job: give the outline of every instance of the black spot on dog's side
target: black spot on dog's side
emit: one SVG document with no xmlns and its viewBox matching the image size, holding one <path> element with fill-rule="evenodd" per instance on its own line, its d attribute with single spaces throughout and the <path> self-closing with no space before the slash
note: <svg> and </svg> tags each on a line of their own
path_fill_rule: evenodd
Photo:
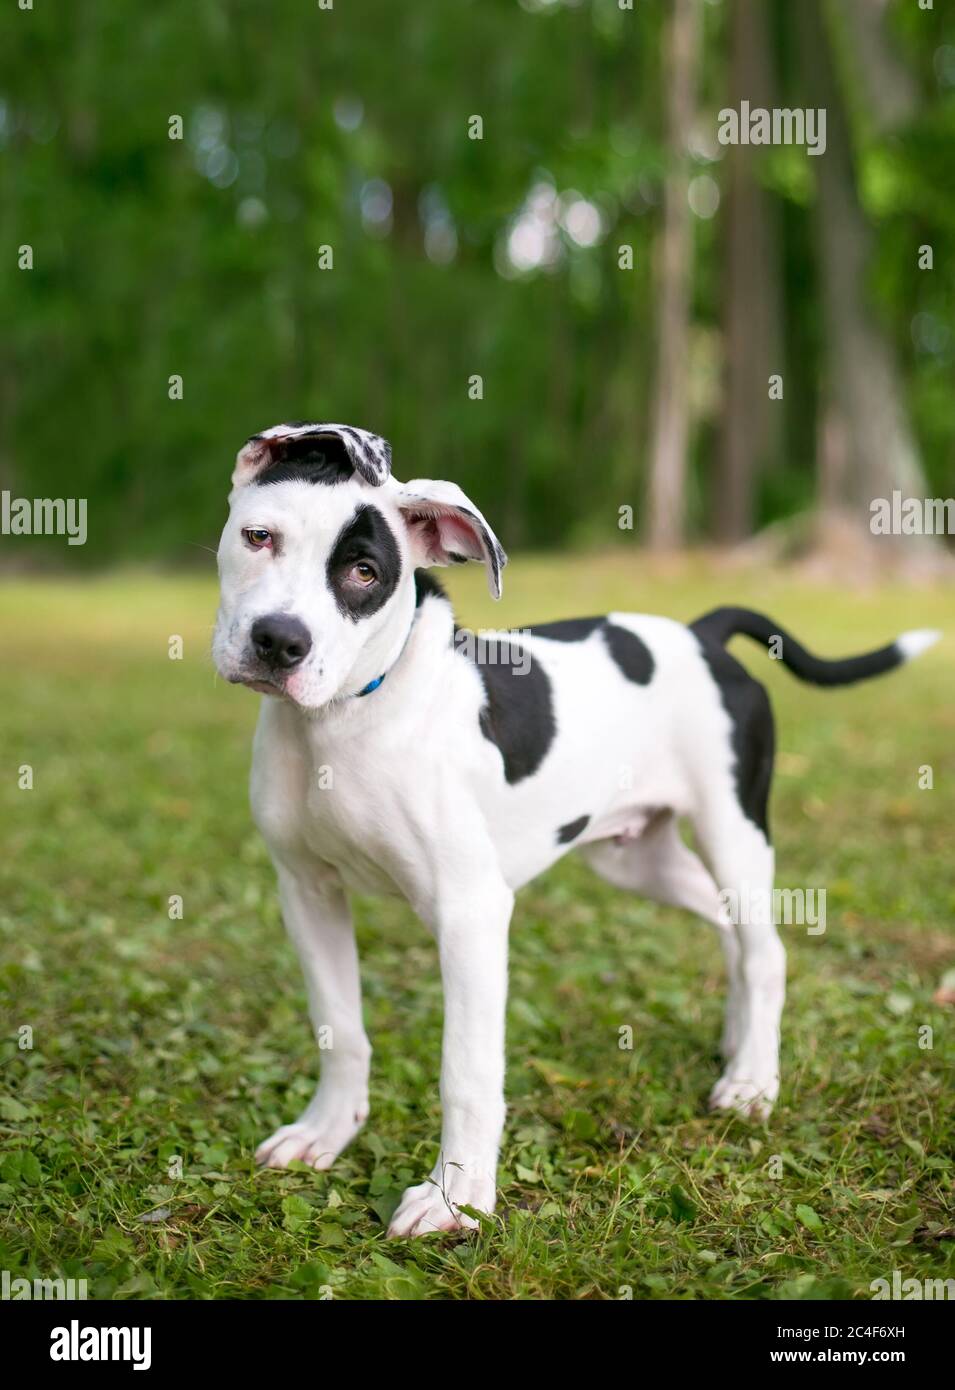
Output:
<svg viewBox="0 0 955 1390">
<path fill-rule="evenodd" d="M 440 582 L 426 570 L 416 569 L 414 573 L 414 578 L 416 594 L 416 609 L 421 606 L 425 598 L 432 596 L 450 603 L 449 596 Z"/>
<path fill-rule="evenodd" d="M 533 635 L 563 642 L 583 641 L 595 631 L 605 626 L 606 620 L 603 616 L 562 620 L 536 626 L 530 629 Z"/>
<path fill-rule="evenodd" d="M 264 486 L 290 481 L 302 481 L 312 484 L 334 485 L 349 480 L 356 472 L 343 439 L 335 435 L 312 436 L 269 441 L 270 462 L 253 480 L 253 485 Z"/>
<path fill-rule="evenodd" d="M 641 685 L 650 684 L 654 670 L 654 663 L 652 655 L 643 641 L 631 631 L 607 622 L 603 630 L 604 638 L 611 656 L 618 668 L 628 680 Z"/>
<path fill-rule="evenodd" d="M 379 611 L 393 594 L 401 576 L 401 559 L 397 541 L 383 514 L 373 506 L 363 503 L 340 531 L 328 559 L 326 573 L 328 586 L 333 594 L 340 612 L 356 621 L 370 616 Z M 347 577 L 352 567 L 361 560 L 370 563 L 377 576 L 376 582 L 366 587 L 354 582 L 349 582 Z"/>
<path fill-rule="evenodd" d="M 586 828 L 590 820 L 590 816 L 586 814 L 563 826 L 558 830 L 557 839 L 560 844 L 568 844 L 579 836 Z"/>
<path fill-rule="evenodd" d="M 482 734 L 501 752 L 507 783 L 513 784 L 533 774 L 541 765 L 554 739 L 556 731 L 550 681 L 536 657 L 528 664 L 518 642 L 502 638 L 483 639 L 470 635 L 470 640 L 458 645 L 476 666 L 484 685 L 486 700 L 479 717 Z"/>
<path fill-rule="evenodd" d="M 732 746 L 737 797 L 744 814 L 769 840 L 768 805 L 772 776 L 775 744 L 774 723 L 769 697 L 763 686 L 718 643 L 705 640 L 697 633 L 701 653 L 719 690 L 721 700 L 732 722 Z"/>
</svg>

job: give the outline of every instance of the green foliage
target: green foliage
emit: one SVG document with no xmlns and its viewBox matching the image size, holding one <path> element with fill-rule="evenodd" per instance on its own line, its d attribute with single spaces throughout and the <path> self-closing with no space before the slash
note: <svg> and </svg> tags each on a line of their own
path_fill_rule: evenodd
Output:
<svg viewBox="0 0 955 1390">
<path fill-rule="evenodd" d="M 16 493 L 90 498 L 90 544 L 55 556 L 70 563 L 105 564 L 118 555 L 195 558 L 195 545 L 215 542 L 231 455 L 249 433 L 286 417 L 357 420 L 393 439 L 398 475 L 451 475 L 480 500 L 500 498 L 508 544 L 548 545 L 590 535 L 620 499 L 641 507 L 655 351 L 655 288 L 667 75 L 661 64 L 661 6 L 478 1 L 406 5 L 374 0 L 324 11 L 296 0 L 175 0 L 134 13 L 110 0 L 5 10 L 0 55 L 0 292 L 7 333 L 0 348 L 1 483 Z M 954 195 L 948 174 L 955 127 L 955 86 L 942 16 L 897 3 L 899 37 L 920 89 L 920 116 L 910 131 L 880 142 L 860 126 L 861 187 L 878 229 L 874 286 L 909 376 L 916 424 L 935 485 L 949 478 L 954 437 L 947 387 L 952 365 Z M 763 172 L 777 202 L 786 254 L 787 432 L 779 467 L 794 479 L 766 494 L 772 509 L 800 506 L 811 489 L 812 410 L 820 373 L 818 272 L 799 232 L 815 190 L 804 152 L 777 150 Z M 603 232 L 591 247 L 553 228 L 553 266 L 507 275 L 505 243 L 535 186 L 584 197 L 600 210 Z M 717 221 L 697 223 L 696 318 L 706 344 L 720 321 L 722 233 Z M 706 5 L 699 129 L 711 132 L 724 98 L 728 39 L 723 5 Z M 718 416 L 711 391 L 693 456 L 692 518 L 705 535 L 713 509 Z M 792 87 L 784 7 L 775 0 L 777 64 Z M 934 243 L 937 271 L 918 273 L 912 246 Z M 723 166 L 696 152 L 693 166 L 724 183 Z M 16 248 L 33 246 L 34 270 L 16 269 Z M 634 270 L 618 269 L 618 246 L 633 245 Z M 484 377 L 484 401 L 467 399 L 472 374 Z M 468 119 L 482 114 L 484 140 L 467 139 Z M 319 270 L 319 247 L 333 247 L 334 270 Z M 183 377 L 183 400 L 168 399 L 170 376 Z M 184 120 L 184 140 L 167 138 L 173 116 Z"/>
</svg>

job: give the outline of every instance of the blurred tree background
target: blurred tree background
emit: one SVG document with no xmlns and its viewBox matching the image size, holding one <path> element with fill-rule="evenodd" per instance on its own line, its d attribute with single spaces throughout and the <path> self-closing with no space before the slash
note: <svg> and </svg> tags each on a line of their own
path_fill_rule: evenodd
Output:
<svg viewBox="0 0 955 1390">
<path fill-rule="evenodd" d="M 955 469 L 952 393 L 955 230 L 955 38 L 947 4 L 899 0 L 414 0 L 167 0 L 162 4 L 9 2 L 0 23 L 0 235 L 4 332 L 0 348 L 0 485 L 16 495 L 88 497 L 90 543 L 0 541 L 7 558 L 83 564 L 152 557 L 187 563 L 218 537 L 232 455 L 246 436 L 284 418 L 356 421 L 392 439 L 397 476 L 452 476 L 488 511 L 508 548 L 604 544 L 619 540 L 618 507 L 633 506 L 635 529 L 657 547 L 744 540 L 770 526 L 815 545 L 868 524 L 872 496 L 951 494 Z M 827 151 L 720 145 L 718 111 L 746 99 L 754 105 L 827 108 Z M 769 376 L 782 376 L 782 400 L 770 400 Z M 33 269 L 20 269 L 22 246 L 32 247 Z"/>
</svg>

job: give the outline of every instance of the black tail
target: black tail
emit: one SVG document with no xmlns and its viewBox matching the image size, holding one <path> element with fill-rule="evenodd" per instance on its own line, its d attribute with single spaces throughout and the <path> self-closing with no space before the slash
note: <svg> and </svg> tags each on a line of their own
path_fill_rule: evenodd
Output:
<svg viewBox="0 0 955 1390">
<path fill-rule="evenodd" d="M 809 652 L 779 626 L 763 615 L 743 608 L 727 607 L 714 610 L 693 622 L 690 627 L 702 641 L 724 645 L 735 634 L 746 635 L 771 649 L 781 662 L 801 680 L 821 686 L 839 686 L 846 685 L 893 670 L 932 644 L 940 634 L 927 629 L 904 633 L 893 643 L 862 655 L 834 660 L 820 659 Z"/>
</svg>

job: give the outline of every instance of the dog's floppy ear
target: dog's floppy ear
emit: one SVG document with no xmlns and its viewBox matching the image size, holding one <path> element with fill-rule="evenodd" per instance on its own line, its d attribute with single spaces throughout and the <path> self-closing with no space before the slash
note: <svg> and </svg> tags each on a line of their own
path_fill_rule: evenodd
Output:
<svg viewBox="0 0 955 1390">
<path fill-rule="evenodd" d="M 334 476 L 349 476 L 353 472 L 371 486 L 381 486 L 389 477 L 391 466 L 391 449 L 387 440 L 365 430 L 341 424 L 306 422 L 278 425 L 250 438 L 239 451 L 232 477 L 232 486 L 238 488 L 252 482 L 266 470 L 295 465 L 302 469 L 324 470 L 326 476 L 322 480 L 332 481 Z"/>
<path fill-rule="evenodd" d="M 497 599 L 501 596 L 501 571 L 507 562 L 506 555 L 484 517 L 459 487 L 452 482 L 426 479 L 416 479 L 399 486 L 397 501 L 406 521 L 415 565 L 446 565 L 472 559 L 484 562 L 491 596 Z"/>
</svg>

